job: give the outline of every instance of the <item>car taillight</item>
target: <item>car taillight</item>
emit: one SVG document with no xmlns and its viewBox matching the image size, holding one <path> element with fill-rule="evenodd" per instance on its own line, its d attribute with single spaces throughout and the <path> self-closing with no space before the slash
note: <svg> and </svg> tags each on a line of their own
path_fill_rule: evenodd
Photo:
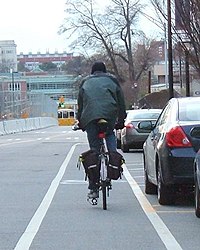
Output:
<svg viewBox="0 0 200 250">
<path fill-rule="evenodd" d="M 189 140 L 181 127 L 173 127 L 175 128 L 171 128 L 169 132 L 166 133 L 166 142 L 169 147 L 190 147 L 192 146 L 190 141 Z"/>
<path fill-rule="evenodd" d="M 124 127 L 129 128 L 134 128 L 134 125 L 131 123 L 129 123 Z"/>
</svg>

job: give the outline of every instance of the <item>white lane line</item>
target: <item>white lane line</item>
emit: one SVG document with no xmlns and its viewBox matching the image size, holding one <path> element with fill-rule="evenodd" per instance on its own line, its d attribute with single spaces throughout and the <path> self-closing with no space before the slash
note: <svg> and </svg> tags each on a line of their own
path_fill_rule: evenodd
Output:
<svg viewBox="0 0 200 250">
<path fill-rule="evenodd" d="M 128 168 L 129 171 L 142 171 L 143 173 L 144 169 L 145 168 Z"/>
<path fill-rule="evenodd" d="M 137 178 L 144 178 L 144 175 L 139 176 L 138 174 L 138 176 L 134 175 L 135 180 Z"/>
<path fill-rule="evenodd" d="M 141 183 L 142 184 L 138 183 L 139 186 L 141 187 L 145 187 L 145 185 Z"/>
<path fill-rule="evenodd" d="M 158 215 L 147 199 L 138 185 L 129 172 L 126 166 L 123 167 L 124 170 L 123 173 L 128 182 L 132 189 L 132 190 L 140 204 L 143 210 L 148 218 L 155 229 L 160 238 L 168 250 L 182 250 L 181 246 L 179 244 L 169 230 L 162 220 Z"/>
<path fill-rule="evenodd" d="M 141 166 L 141 169 L 144 169 L 143 165 L 144 164 L 140 162 L 138 163 L 134 163 L 128 162 L 130 163 L 126 163 L 126 166 Z"/>
<path fill-rule="evenodd" d="M 61 184 L 65 184 L 63 185 L 70 184 L 85 184 L 83 185 L 87 184 L 88 186 L 88 182 L 83 180 L 64 180 L 59 183 Z"/>
<path fill-rule="evenodd" d="M 66 169 L 75 149 L 75 147 L 80 143 L 77 143 L 72 146 L 67 156 L 61 166 L 56 176 L 52 182 L 48 190 L 41 203 L 28 225 L 25 231 L 20 238 L 14 250 L 28 250 L 35 236 L 38 231 L 41 224 L 46 214 L 55 194 L 61 180 L 64 174 Z"/>
<path fill-rule="evenodd" d="M 27 143 L 31 142 L 35 142 L 37 140 L 33 139 L 35 140 L 29 140 L 25 141 L 19 140 L 21 141 L 12 141 L 8 143 L 2 144 L 1 143 L 0 147 L 8 146 L 11 146 L 15 144 Z"/>
<path fill-rule="evenodd" d="M 69 185 L 74 184 L 78 185 L 77 184 L 79 185 L 80 184 L 85 184 L 83 185 L 87 184 L 88 186 L 88 182 L 84 180 L 64 180 L 59 183 L 63 185 L 71 184 Z M 112 183 L 115 182 L 119 184 L 120 183 L 127 183 L 127 181 L 125 180 L 118 180 L 116 181 L 112 180 Z"/>
</svg>

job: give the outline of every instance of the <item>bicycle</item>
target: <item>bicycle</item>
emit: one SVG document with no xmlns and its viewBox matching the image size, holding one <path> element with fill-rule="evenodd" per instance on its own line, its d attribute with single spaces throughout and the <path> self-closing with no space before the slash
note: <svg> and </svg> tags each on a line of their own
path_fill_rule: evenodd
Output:
<svg viewBox="0 0 200 250">
<path fill-rule="evenodd" d="M 107 196 L 109 196 L 109 192 L 112 188 L 111 181 L 107 176 L 108 176 L 108 151 L 107 149 L 105 137 L 106 137 L 106 131 L 108 127 L 108 123 L 106 120 L 102 119 L 101 118 L 98 122 L 99 130 L 98 136 L 101 144 L 100 148 L 100 152 L 98 156 L 98 164 L 100 173 L 98 185 L 99 189 L 99 191 L 102 191 L 102 193 L 103 209 L 106 210 L 107 208 Z M 91 199 L 92 205 L 97 205 L 98 201 L 98 198 L 93 198 Z M 88 201 L 90 200 L 88 197 Z"/>
<path fill-rule="evenodd" d="M 102 194 L 103 208 L 105 210 L 107 210 L 107 197 L 109 197 L 109 192 L 112 188 L 111 179 L 115 179 L 121 178 L 121 173 L 123 172 L 122 168 L 118 166 L 112 165 L 109 166 L 110 156 L 111 156 L 107 148 L 106 141 L 105 136 L 106 138 L 106 132 L 108 128 L 108 122 L 104 119 L 100 119 L 97 123 L 99 128 L 99 132 L 98 135 L 100 142 L 100 151 L 97 156 L 97 161 L 93 162 L 88 167 L 84 166 L 84 167 L 86 171 L 86 178 L 88 174 L 88 169 L 96 169 L 99 175 L 98 178 L 97 182 L 98 192 L 102 190 Z M 87 198 L 87 202 L 88 201 L 93 205 L 97 205 L 99 196 L 98 198 Z M 115 172 L 117 169 L 117 174 L 116 178 L 112 176 L 111 175 L 110 170 L 113 166 Z M 115 153 L 120 155 L 119 163 L 116 165 L 121 165 L 124 161 L 120 154 L 116 152 Z M 72 129 L 75 130 L 81 129 L 76 125 L 74 125 Z M 82 157 L 84 153 L 81 155 L 81 162 L 83 162 L 83 158 Z M 90 149 L 89 151 L 85 152 L 85 153 L 92 152 Z M 78 168 L 80 168 L 80 164 L 78 164 Z M 110 179 L 109 176 L 111 176 L 111 177 Z"/>
</svg>

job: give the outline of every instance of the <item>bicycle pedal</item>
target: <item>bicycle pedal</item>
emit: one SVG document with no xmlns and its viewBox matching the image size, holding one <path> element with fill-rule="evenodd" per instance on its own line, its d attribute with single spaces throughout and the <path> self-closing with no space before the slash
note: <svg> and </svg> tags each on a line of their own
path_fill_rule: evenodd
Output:
<svg viewBox="0 0 200 250">
<path fill-rule="evenodd" d="M 87 197 L 87 201 L 92 205 L 97 205 L 98 203 L 98 198 L 90 198 L 92 199 L 88 198 Z"/>
<path fill-rule="evenodd" d="M 97 205 L 98 201 L 98 199 L 97 198 L 93 198 L 92 201 L 92 205 Z"/>
</svg>

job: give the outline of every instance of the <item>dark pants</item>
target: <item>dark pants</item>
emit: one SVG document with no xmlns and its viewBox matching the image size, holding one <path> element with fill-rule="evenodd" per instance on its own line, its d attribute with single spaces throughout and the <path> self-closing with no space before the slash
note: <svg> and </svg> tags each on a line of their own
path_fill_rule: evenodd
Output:
<svg viewBox="0 0 200 250">
<path fill-rule="evenodd" d="M 99 137 L 98 138 L 99 128 L 97 122 L 98 121 L 92 121 L 87 125 L 85 129 L 86 131 L 89 144 L 91 150 L 93 150 L 99 153 L 101 145 Z M 115 136 L 114 129 L 115 121 L 110 121 L 108 124 L 108 129 L 106 132 L 106 144 L 109 152 L 110 151 L 117 151 L 116 137 Z M 92 182 L 94 181 L 89 180 L 89 189 L 96 189 L 96 183 Z"/>
</svg>

